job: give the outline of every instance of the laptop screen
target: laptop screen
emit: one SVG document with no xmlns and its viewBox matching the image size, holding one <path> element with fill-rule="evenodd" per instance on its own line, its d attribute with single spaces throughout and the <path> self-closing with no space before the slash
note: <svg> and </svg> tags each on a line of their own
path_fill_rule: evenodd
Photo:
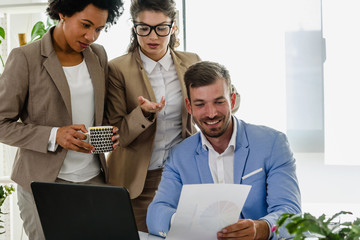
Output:
<svg viewBox="0 0 360 240">
<path fill-rule="evenodd" d="M 103 239 L 110 240 L 114 239 L 139 240 L 139 235 L 137 229 L 129 196 L 127 189 L 122 187 L 69 184 L 55 183 L 33 182 L 31 186 L 46 240 L 77 240 L 81 239 L 92 240 L 96 240 Z"/>
</svg>

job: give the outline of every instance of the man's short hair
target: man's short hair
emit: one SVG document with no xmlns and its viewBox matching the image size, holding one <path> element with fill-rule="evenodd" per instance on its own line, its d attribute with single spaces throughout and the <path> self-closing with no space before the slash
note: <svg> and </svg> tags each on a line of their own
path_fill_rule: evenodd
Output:
<svg viewBox="0 0 360 240">
<path fill-rule="evenodd" d="M 220 78 L 224 79 L 228 88 L 230 95 L 232 92 L 231 86 L 231 81 L 229 71 L 222 65 L 214 62 L 206 61 L 201 61 L 190 66 L 186 72 L 184 76 L 185 84 L 186 84 L 187 94 L 190 101 L 190 88 L 194 88 L 204 86 L 210 85 L 216 82 Z"/>
</svg>

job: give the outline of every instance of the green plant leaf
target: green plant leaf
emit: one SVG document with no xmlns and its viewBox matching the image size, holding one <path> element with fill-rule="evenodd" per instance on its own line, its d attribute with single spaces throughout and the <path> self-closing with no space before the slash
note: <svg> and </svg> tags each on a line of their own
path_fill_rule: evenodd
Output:
<svg viewBox="0 0 360 240">
<path fill-rule="evenodd" d="M 355 233 L 359 235 L 360 235 L 360 226 L 358 225 L 352 225 L 352 229 L 351 230 Z"/>
<path fill-rule="evenodd" d="M 324 214 L 317 218 L 309 213 L 299 214 L 288 214 L 290 213 L 282 214 L 278 219 L 277 224 L 278 228 L 284 224 L 289 233 L 294 235 L 294 240 L 300 240 L 304 239 L 310 235 L 313 235 L 319 239 L 334 240 L 360 240 L 360 218 L 358 218 L 352 222 L 333 222 L 334 219 L 341 215 L 347 214 L 351 214 L 350 212 L 342 211 L 335 214 L 331 217 L 327 219 Z M 278 234 L 278 230 L 277 228 L 276 234 Z"/>
<path fill-rule="evenodd" d="M 335 214 L 326 221 L 326 224 L 329 224 L 332 220 L 341 215 L 349 214 L 353 214 L 351 212 L 345 211 L 341 211 Z"/>
<path fill-rule="evenodd" d="M 45 26 L 43 22 L 42 21 L 38 21 L 33 27 L 31 34 L 31 41 L 29 42 L 32 42 L 38 39 L 42 38 L 42 37 L 46 32 Z"/>
<path fill-rule="evenodd" d="M 5 39 L 5 32 L 4 28 L 0 27 L 0 37 L 4 39 Z"/>
<path fill-rule="evenodd" d="M 13 191 L 14 193 L 15 189 L 13 185 L 0 185 L 0 215 L 4 215 L 8 213 L 2 213 L 1 207 L 3 204 L 7 196 L 9 196 Z M 1 222 L 0 229 L 3 228 L 4 228 L 3 223 L 3 222 L 0 218 L 0 224 Z M 0 232 L 0 234 L 2 234 L 6 232 L 4 231 L 2 232 Z"/>
<path fill-rule="evenodd" d="M 282 214 L 277 222 L 277 226 L 279 226 L 279 227 L 283 225 L 287 219 L 293 216 L 295 214 L 285 213 L 283 214 Z"/>
</svg>

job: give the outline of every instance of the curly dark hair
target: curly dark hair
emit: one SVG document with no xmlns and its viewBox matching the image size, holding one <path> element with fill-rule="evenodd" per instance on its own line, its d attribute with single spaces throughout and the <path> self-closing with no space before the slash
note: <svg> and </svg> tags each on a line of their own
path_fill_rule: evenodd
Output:
<svg viewBox="0 0 360 240">
<path fill-rule="evenodd" d="M 137 18 L 138 14 L 143 11 L 148 10 L 159 12 L 161 12 L 166 16 L 167 16 L 174 22 L 176 18 L 177 11 L 175 6 L 176 4 L 174 0 L 131 0 L 130 12 L 133 22 Z M 136 33 L 132 29 L 131 41 L 127 52 L 134 52 L 139 46 Z M 178 30 L 177 28 L 174 35 L 173 33 L 170 37 L 169 48 L 173 49 L 179 45 L 179 42 L 176 36 Z"/>
<path fill-rule="evenodd" d="M 122 15 L 124 9 L 122 4 L 124 4 L 122 0 L 48 0 L 48 6 L 46 10 L 50 18 L 54 20 L 60 20 L 59 13 L 70 17 L 77 12 L 80 12 L 86 8 L 90 4 L 92 4 L 98 8 L 105 10 L 109 10 L 108 11 L 107 25 L 111 25 L 116 24 L 117 19 Z"/>
</svg>

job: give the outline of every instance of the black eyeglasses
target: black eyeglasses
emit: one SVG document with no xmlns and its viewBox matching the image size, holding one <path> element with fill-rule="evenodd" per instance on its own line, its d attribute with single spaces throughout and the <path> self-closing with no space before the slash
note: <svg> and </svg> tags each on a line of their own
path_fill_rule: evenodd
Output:
<svg viewBox="0 0 360 240">
<path fill-rule="evenodd" d="M 155 26 L 151 26 L 146 24 L 134 24 L 135 33 L 139 36 L 143 36 L 141 37 L 148 36 L 151 32 L 153 29 L 157 35 L 161 37 L 165 37 L 169 35 L 173 24 L 173 22 L 170 24 L 159 24 Z"/>
</svg>

